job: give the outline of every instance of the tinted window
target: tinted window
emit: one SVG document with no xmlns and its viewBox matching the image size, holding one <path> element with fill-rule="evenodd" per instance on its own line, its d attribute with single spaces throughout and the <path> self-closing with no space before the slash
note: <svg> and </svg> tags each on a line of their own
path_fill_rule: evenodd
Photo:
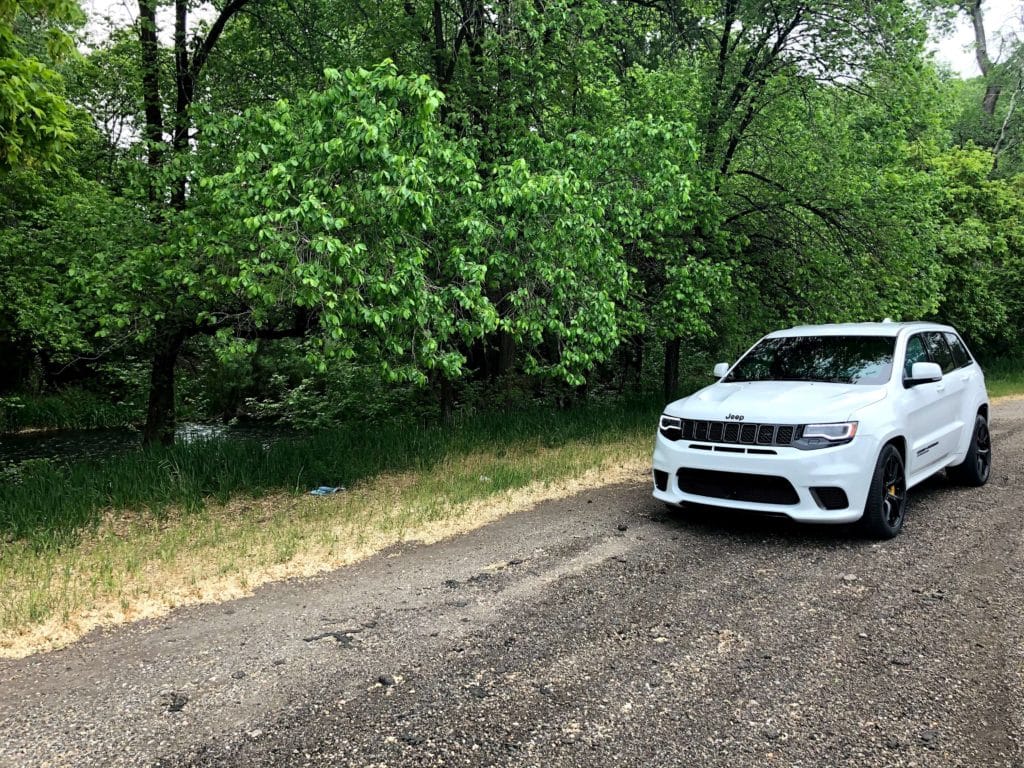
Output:
<svg viewBox="0 0 1024 768">
<path fill-rule="evenodd" d="M 911 378 L 913 364 L 917 362 L 929 362 L 929 357 L 924 342 L 923 335 L 919 334 L 913 336 L 908 339 L 904 369 L 904 377 Z"/>
<path fill-rule="evenodd" d="M 932 332 L 925 334 L 926 342 L 932 361 L 939 364 L 944 374 L 953 371 L 956 367 L 952 354 L 942 334 L 938 332 Z"/>
<path fill-rule="evenodd" d="M 944 335 L 950 347 L 955 363 L 958 368 L 971 364 L 972 360 L 964 344 L 956 334 L 947 332 Z"/>
<path fill-rule="evenodd" d="M 888 381 L 892 370 L 895 342 L 894 337 L 850 336 L 806 336 L 763 339 L 737 364 L 726 378 L 726 382 L 749 381 L 814 381 L 853 384 L 881 384 Z"/>
</svg>

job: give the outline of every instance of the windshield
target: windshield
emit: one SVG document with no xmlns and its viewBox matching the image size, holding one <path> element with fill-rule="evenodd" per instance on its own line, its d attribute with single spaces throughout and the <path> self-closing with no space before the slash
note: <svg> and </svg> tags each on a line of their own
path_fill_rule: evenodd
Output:
<svg viewBox="0 0 1024 768">
<path fill-rule="evenodd" d="M 886 336 L 801 336 L 762 339 L 725 377 L 724 382 L 765 381 L 807 381 L 871 385 L 883 384 L 890 379 L 894 355 L 895 338 Z"/>
</svg>

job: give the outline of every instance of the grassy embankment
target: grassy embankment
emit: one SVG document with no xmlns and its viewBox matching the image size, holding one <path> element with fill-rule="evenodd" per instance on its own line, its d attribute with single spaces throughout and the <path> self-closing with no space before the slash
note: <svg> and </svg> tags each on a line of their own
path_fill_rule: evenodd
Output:
<svg viewBox="0 0 1024 768">
<path fill-rule="evenodd" d="M 1001 359 L 983 366 L 985 372 L 987 389 L 991 398 L 1011 396 L 1024 394 L 1024 360 L 1014 359 Z"/>
<path fill-rule="evenodd" d="M 658 405 L 650 401 L 625 405 L 482 416 L 445 428 L 403 424 L 358 427 L 275 443 L 209 441 L 173 449 L 138 452 L 65 468 L 45 463 L 32 464 L 19 476 L 0 483 L 0 656 L 14 656 L 67 643 L 92 628 L 164 613 L 177 605 L 236 597 L 267 581 L 345 565 L 402 540 L 433 540 L 465 530 L 542 500 L 605 483 L 644 477 Z M 305 495 L 309 488 L 323 484 L 347 486 L 346 493 L 320 498 Z"/>
</svg>

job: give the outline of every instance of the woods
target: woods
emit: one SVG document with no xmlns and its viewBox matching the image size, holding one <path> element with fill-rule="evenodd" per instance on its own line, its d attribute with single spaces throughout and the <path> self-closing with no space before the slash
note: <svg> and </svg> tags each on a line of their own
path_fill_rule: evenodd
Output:
<svg viewBox="0 0 1024 768">
<path fill-rule="evenodd" d="M 305 426 L 394 418 L 451 419 L 455 413 L 543 404 L 556 407 L 625 390 L 658 389 L 669 400 L 690 371 L 734 356 L 766 329 L 800 322 L 932 317 L 956 324 L 983 358 L 1021 355 L 1024 286 L 1024 49 L 1015 38 L 990 51 L 981 3 L 833 2 L 825 0 L 401 0 L 232 0 L 208 5 L 140 0 L 136 19 L 76 56 L 73 43 L 84 17 L 71 2 L 0 3 L 0 402 L 80 390 L 118 407 L 122 419 L 141 422 L 143 442 L 170 444 L 180 415 L 206 420 L 274 420 Z M 959 18 L 972 21 L 982 76 L 965 82 L 940 69 L 927 51 L 928 33 Z"/>
</svg>

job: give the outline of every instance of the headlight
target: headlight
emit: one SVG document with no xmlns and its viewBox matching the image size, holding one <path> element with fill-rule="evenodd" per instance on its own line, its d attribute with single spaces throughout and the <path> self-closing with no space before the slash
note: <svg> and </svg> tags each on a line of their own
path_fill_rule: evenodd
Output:
<svg viewBox="0 0 1024 768">
<path fill-rule="evenodd" d="M 858 422 L 843 422 L 841 423 L 811 424 L 805 425 L 801 428 L 798 439 L 793 442 L 794 447 L 806 450 L 811 450 L 845 444 L 853 440 L 857 432 Z"/>
<path fill-rule="evenodd" d="M 660 418 L 659 423 L 659 432 L 668 439 L 673 440 L 679 440 L 682 436 L 682 418 L 663 414 Z"/>
</svg>

